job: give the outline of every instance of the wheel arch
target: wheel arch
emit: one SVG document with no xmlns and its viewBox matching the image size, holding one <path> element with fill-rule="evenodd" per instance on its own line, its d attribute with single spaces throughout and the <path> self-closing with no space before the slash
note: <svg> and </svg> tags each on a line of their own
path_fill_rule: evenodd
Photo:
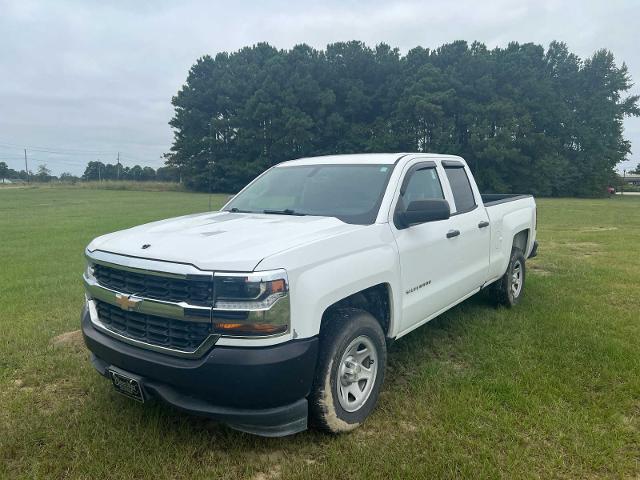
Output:
<svg viewBox="0 0 640 480">
<path fill-rule="evenodd" d="M 394 318 L 393 305 L 393 293 L 391 285 L 385 282 L 370 286 L 349 295 L 335 302 L 327 307 L 322 314 L 320 326 L 320 334 L 328 323 L 332 321 L 335 317 L 335 313 L 339 310 L 348 308 L 364 311 L 372 315 L 379 323 L 386 337 L 389 338 L 393 329 Z"/>
<path fill-rule="evenodd" d="M 515 233 L 512 242 L 512 249 L 517 248 L 521 250 L 524 256 L 527 252 L 530 229 L 527 228 Z"/>
</svg>

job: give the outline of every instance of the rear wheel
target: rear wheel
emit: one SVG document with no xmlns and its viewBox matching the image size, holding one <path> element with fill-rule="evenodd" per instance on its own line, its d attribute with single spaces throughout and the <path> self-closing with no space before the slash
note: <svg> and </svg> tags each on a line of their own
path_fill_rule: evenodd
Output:
<svg viewBox="0 0 640 480">
<path fill-rule="evenodd" d="M 380 324 L 372 315 L 362 310 L 348 308 L 337 310 L 332 316 L 321 334 L 321 348 L 316 375 L 310 398 L 310 412 L 312 424 L 324 430 L 334 433 L 347 432 L 359 426 L 369 415 L 375 407 L 383 381 L 386 363 L 386 341 Z"/>
<path fill-rule="evenodd" d="M 497 303 L 510 307 L 515 306 L 520 300 L 524 292 L 524 288 L 526 273 L 525 260 L 521 250 L 517 248 L 513 248 L 507 270 L 501 279 L 494 283 L 492 287 L 492 294 Z"/>
</svg>

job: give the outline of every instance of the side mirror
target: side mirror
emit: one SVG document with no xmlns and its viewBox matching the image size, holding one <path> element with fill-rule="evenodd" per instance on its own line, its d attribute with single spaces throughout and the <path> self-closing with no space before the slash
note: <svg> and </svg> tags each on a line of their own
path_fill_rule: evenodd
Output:
<svg viewBox="0 0 640 480">
<path fill-rule="evenodd" d="M 443 199 L 431 199 L 425 200 L 414 201 L 409 204 L 405 211 L 398 214 L 399 228 L 406 228 L 415 225 L 428 222 L 450 219 L 450 208 L 448 202 Z"/>
</svg>

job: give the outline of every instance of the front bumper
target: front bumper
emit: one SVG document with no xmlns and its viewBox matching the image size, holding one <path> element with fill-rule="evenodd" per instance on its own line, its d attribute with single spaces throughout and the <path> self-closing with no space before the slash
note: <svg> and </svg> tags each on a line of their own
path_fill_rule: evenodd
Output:
<svg viewBox="0 0 640 480">
<path fill-rule="evenodd" d="M 195 359 L 176 358 L 123 343 L 95 329 L 85 308 L 82 314 L 82 330 L 85 342 L 92 354 L 92 362 L 100 374 L 105 375 L 108 367 L 114 366 L 142 377 L 141 384 L 147 396 L 158 398 L 178 408 L 194 414 L 210 417 L 221 421 L 236 429 L 264 436 L 283 436 L 306 429 L 308 408 L 306 398 L 310 391 L 315 371 L 318 346 L 318 337 L 288 342 L 270 347 L 256 348 L 245 348 L 216 346 L 201 358 Z"/>
</svg>

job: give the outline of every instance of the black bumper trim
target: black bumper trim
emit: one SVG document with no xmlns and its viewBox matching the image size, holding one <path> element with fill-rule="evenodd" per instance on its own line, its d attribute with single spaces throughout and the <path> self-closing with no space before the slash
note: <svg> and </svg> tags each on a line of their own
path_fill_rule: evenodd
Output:
<svg viewBox="0 0 640 480">
<path fill-rule="evenodd" d="M 183 394 L 170 386 L 144 378 L 138 378 L 142 388 L 148 398 L 156 398 L 176 408 L 191 414 L 214 419 L 220 421 L 237 430 L 266 437 L 281 437 L 307 430 L 308 404 L 306 397 L 291 404 L 275 408 L 259 409 L 244 409 L 216 406 L 202 399 Z M 104 377 L 108 377 L 107 370 L 111 366 L 92 353 L 91 361 L 96 370 Z"/>
<path fill-rule="evenodd" d="M 85 342 L 92 355 L 92 362 L 100 374 L 105 375 L 108 368 L 115 367 L 139 377 L 145 393 L 192 414 L 210 417 L 221 421 L 238 430 L 265 436 L 279 436 L 291 434 L 306 429 L 308 409 L 307 397 L 310 391 L 315 372 L 319 339 L 315 337 L 290 341 L 268 347 L 235 347 L 215 346 L 203 357 L 196 359 L 186 359 L 169 356 L 123 343 L 95 329 L 85 308 L 82 317 L 82 330 Z"/>
</svg>

